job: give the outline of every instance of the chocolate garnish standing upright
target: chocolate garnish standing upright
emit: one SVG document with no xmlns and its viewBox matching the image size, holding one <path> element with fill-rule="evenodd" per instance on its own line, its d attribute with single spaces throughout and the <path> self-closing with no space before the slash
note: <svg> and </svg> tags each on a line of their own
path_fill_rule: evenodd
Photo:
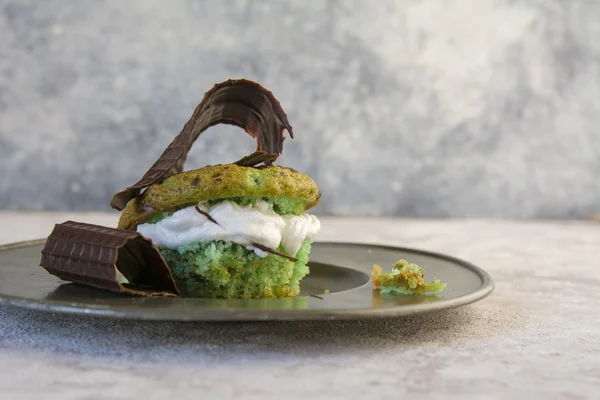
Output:
<svg viewBox="0 0 600 400">
<path fill-rule="evenodd" d="M 210 127 L 221 123 L 234 125 L 240 127 L 257 140 L 257 152 L 238 161 L 239 165 L 252 166 L 262 163 L 269 165 L 283 152 L 284 129 L 293 137 L 293 131 L 286 114 L 280 104 L 271 92 L 255 82 L 243 79 L 220 82 L 207 92 L 183 128 L 155 163 L 137 183 L 114 195 L 110 205 L 117 210 L 123 210 L 129 201 L 138 196 L 144 188 L 162 181 L 171 175 L 182 172 L 187 154 L 194 142 L 201 133 Z"/>
<path fill-rule="evenodd" d="M 158 250 L 150 241 L 134 231 L 127 231 L 71 221 L 56 225 L 47 240 L 43 249 L 40 265 L 50 273 L 62 279 L 115 292 L 144 296 L 177 296 L 179 293 L 170 271 Z"/>
</svg>

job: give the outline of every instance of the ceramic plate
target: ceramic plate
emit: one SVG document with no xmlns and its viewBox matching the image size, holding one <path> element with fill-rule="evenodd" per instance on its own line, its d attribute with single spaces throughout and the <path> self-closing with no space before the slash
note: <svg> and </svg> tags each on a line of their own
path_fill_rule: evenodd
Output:
<svg viewBox="0 0 600 400">
<path fill-rule="evenodd" d="M 61 281 L 38 266 L 44 241 L 37 241 L 0 246 L 0 303 L 39 310 L 141 320 L 204 321 L 352 319 L 375 317 L 398 317 L 458 307 L 483 299 L 493 291 L 493 282 L 485 271 L 469 263 L 449 256 L 413 249 L 363 244 L 337 243 L 314 243 L 311 255 L 310 274 L 301 281 L 301 294 L 295 298 L 254 300 L 224 300 L 156 297 L 152 298 L 129 297 Z M 426 279 L 439 279 L 447 283 L 446 289 L 438 296 L 383 294 L 372 286 L 370 275 L 373 264 L 378 264 L 388 271 L 401 258 L 424 267 Z"/>
</svg>

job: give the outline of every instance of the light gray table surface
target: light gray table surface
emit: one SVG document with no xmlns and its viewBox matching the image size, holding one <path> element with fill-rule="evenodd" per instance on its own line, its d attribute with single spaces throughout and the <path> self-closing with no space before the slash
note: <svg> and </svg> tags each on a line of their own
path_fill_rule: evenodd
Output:
<svg viewBox="0 0 600 400">
<path fill-rule="evenodd" d="M 600 223 L 591 221 L 523 222 L 488 220 L 438 220 L 343 218 L 322 218 L 323 229 L 318 240 L 379 243 L 432 250 L 463 258 L 485 268 L 496 282 L 496 291 L 484 301 L 451 311 L 409 318 L 343 322 L 229 323 L 146 323 L 64 315 L 0 307 L 0 399 L 235 399 L 296 398 L 312 399 L 431 398 L 528 398 L 600 398 Z M 113 225 L 118 217 L 111 213 L 36 213 L 0 212 L 0 243 L 45 237 L 55 223 L 69 219 Z"/>
</svg>

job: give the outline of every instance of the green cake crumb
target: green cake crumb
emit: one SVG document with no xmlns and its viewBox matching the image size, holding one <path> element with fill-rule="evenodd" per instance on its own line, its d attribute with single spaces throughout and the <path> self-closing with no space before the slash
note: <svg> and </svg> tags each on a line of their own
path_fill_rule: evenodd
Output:
<svg viewBox="0 0 600 400">
<path fill-rule="evenodd" d="M 172 272 L 178 287 L 183 296 L 205 298 L 276 298 L 296 296 L 300 292 L 299 281 L 308 274 L 309 270 L 307 265 L 311 247 L 311 241 L 305 239 L 295 257 L 299 261 L 293 262 L 283 257 L 272 254 L 268 255 L 264 258 L 258 257 L 255 253 L 244 246 L 235 243 L 222 241 L 215 241 L 207 243 L 194 243 L 182 246 L 175 250 L 161 248 L 160 251 Z M 284 252 L 281 246 L 278 250 Z"/>
<path fill-rule="evenodd" d="M 372 278 L 373 283 L 376 288 L 380 288 L 382 293 L 389 293 L 393 292 L 403 294 L 433 294 L 441 292 L 447 285 L 437 280 L 427 282 L 424 278 L 424 270 L 417 265 L 409 263 L 405 260 L 399 260 L 394 266 L 390 273 L 385 273 L 381 267 L 377 265 L 373 265 Z"/>
</svg>

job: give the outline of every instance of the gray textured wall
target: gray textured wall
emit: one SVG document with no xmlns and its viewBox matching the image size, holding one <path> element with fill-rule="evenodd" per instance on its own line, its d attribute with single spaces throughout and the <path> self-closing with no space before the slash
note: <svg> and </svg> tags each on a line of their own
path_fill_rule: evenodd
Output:
<svg viewBox="0 0 600 400">
<path fill-rule="evenodd" d="M 107 209 L 111 194 L 138 179 L 180 129 L 208 87 L 231 76 L 256 79 L 274 92 L 288 113 L 298 138 L 288 141 L 279 162 L 311 174 L 325 192 L 319 213 L 432 216 L 585 217 L 600 210 L 600 1 L 483 1 L 158 1 L 0 0 L 0 208 L 69 209 Z M 238 129 L 216 127 L 199 138 L 186 167 L 232 161 L 254 149 L 253 140 Z"/>
</svg>

